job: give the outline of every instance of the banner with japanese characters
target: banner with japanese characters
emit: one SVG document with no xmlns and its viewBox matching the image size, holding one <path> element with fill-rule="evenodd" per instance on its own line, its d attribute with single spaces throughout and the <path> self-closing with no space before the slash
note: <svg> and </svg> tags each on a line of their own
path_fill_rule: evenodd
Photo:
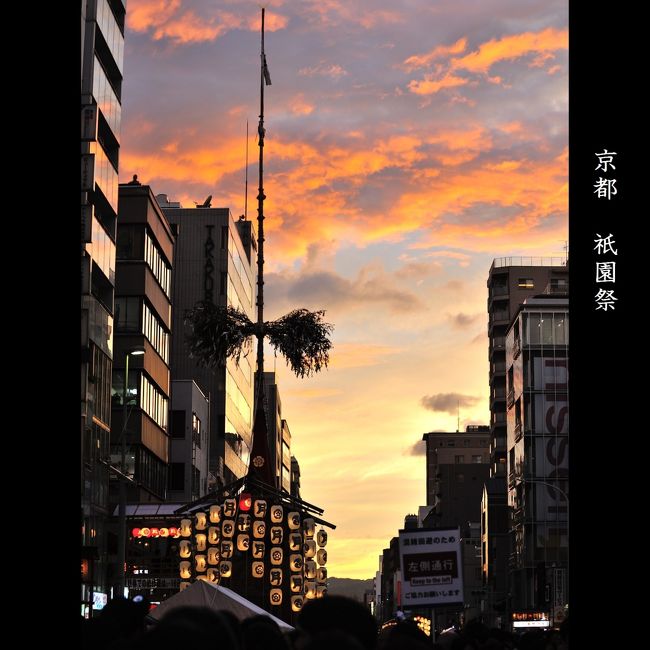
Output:
<svg viewBox="0 0 650 650">
<path fill-rule="evenodd" d="M 423 529 L 401 530 L 399 534 L 399 542 L 402 579 L 402 607 L 463 604 L 463 571 L 459 528 L 454 529 Z"/>
</svg>

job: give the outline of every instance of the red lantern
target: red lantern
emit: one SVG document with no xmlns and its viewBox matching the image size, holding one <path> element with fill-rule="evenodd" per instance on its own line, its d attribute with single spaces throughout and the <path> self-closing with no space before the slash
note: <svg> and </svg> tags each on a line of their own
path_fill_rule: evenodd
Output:
<svg viewBox="0 0 650 650">
<path fill-rule="evenodd" d="M 179 531 L 178 530 L 176 527 L 170 527 L 169 530 L 169 536 L 172 537 L 176 537 Z"/>
<path fill-rule="evenodd" d="M 132 531 L 132 536 L 135 537 L 139 537 L 140 535 L 140 528 L 133 528 Z"/>
<path fill-rule="evenodd" d="M 249 511 L 252 506 L 252 495 L 249 493 L 242 493 L 239 498 L 239 507 L 240 511 L 245 512 Z"/>
<path fill-rule="evenodd" d="M 151 536 L 154 537 L 158 537 L 159 535 L 159 529 L 157 528 L 151 528 Z"/>
</svg>

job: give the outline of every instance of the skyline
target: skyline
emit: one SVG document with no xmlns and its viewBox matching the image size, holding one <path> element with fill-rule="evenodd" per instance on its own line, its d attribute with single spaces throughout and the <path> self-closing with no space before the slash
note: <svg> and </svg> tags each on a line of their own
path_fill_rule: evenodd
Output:
<svg viewBox="0 0 650 650">
<path fill-rule="evenodd" d="M 330 368 L 310 379 L 296 380 L 280 359 L 276 364 L 284 414 L 292 432 L 292 451 L 301 465 L 303 498 L 324 508 L 324 518 L 338 525 L 329 542 L 331 574 L 338 577 L 372 577 L 380 553 L 403 523 L 403 517 L 425 503 L 423 432 L 456 429 L 456 404 L 461 401 L 461 424 L 489 424 L 488 399 L 486 281 L 492 258 L 514 255 L 564 257 L 567 223 L 567 11 L 566 2 L 430 2 L 414 0 L 397 7 L 389 2 L 286 2 L 267 2 L 265 49 L 273 85 L 266 88 L 265 153 L 266 315 L 272 319 L 294 308 L 326 309 L 326 320 L 335 324 Z M 246 119 L 250 122 L 249 176 L 254 187 L 257 168 L 256 130 L 259 83 L 259 4 L 245 1 L 199 2 L 130 0 L 127 15 L 120 180 L 126 183 L 133 176 L 188 208 L 212 193 L 214 207 L 229 207 L 235 217 L 243 213 Z M 249 219 L 255 219 L 254 191 L 249 193 Z M 266 371 L 273 369 L 273 354 L 266 354 Z"/>
</svg>

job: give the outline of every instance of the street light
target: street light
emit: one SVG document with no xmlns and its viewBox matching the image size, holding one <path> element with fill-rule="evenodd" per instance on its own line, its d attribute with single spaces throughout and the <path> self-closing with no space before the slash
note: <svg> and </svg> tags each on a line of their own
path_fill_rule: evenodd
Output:
<svg viewBox="0 0 650 650">
<path fill-rule="evenodd" d="M 567 585 L 568 588 L 570 575 L 569 565 L 570 551 L 570 536 L 569 532 L 570 520 L 570 508 L 568 495 L 560 488 L 556 485 L 548 482 L 536 479 L 526 481 L 532 484 L 540 484 L 557 490 L 565 499 L 567 506 L 567 559 L 566 563 Z M 553 615 L 555 617 L 555 611 Z"/>
<path fill-rule="evenodd" d="M 119 508 L 118 515 L 119 519 L 118 538 L 118 591 L 121 598 L 124 594 L 125 583 L 126 545 L 126 488 L 127 474 L 126 451 L 126 428 L 128 415 L 127 408 L 127 391 L 129 376 L 129 357 L 132 356 L 144 355 L 145 352 L 143 348 L 136 348 L 126 351 L 125 357 L 125 373 L 123 385 L 122 398 L 123 411 L 122 420 L 122 428 L 120 436 L 121 458 L 119 485 Z"/>
</svg>

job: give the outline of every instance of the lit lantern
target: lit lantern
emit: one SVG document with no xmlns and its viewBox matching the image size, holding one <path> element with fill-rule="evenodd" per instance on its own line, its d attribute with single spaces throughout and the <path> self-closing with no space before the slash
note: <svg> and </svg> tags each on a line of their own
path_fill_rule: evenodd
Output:
<svg viewBox="0 0 650 650">
<path fill-rule="evenodd" d="M 208 568 L 207 572 L 206 573 L 207 581 L 211 582 L 212 583 L 218 583 L 219 581 L 220 575 L 218 569 L 212 568 Z"/>
<path fill-rule="evenodd" d="M 221 520 L 221 505 L 214 505 L 210 507 L 209 514 L 209 519 L 211 523 L 219 523 Z"/>
<path fill-rule="evenodd" d="M 272 523 L 281 523 L 283 519 L 283 507 L 280 505 L 273 505 L 270 510 L 270 518 Z"/>
<path fill-rule="evenodd" d="M 252 554 L 253 558 L 258 559 L 263 559 L 265 551 L 265 543 L 261 541 L 254 540 L 252 544 Z"/>
<path fill-rule="evenodd" d="M 313 518 L 305 518 L 303 521 L 303 529 L 305 538 L 313 538 L 315 531 L 315 522 Z"/>
<path fill-rule="evenodd" d="M 207 547 L 207 536 L 204 534 L 195 534 L 196 546 L 196 550 L 200 552 L 204 552 Z"/>
<path fill-rule="evenodd" d="M 252 506 L 252 495 L 249 493 L 242 493 L 239 497 L 239 507 L 240 511 L 244 512 L 248 512 Z"/>
<path fill-rule="evenodd" d="M 289 549 L 294 552 L 302 551 L 303 542 L 301 533 L 289 533 Z"/>
<path fill-rule="evenodd" d="M 304 562 L 302 554 L 290 554 L 290 568 L 292 572 L 297 572 L 302 570 Z"/>
<path fill-rule="evenodd" d="M 237 549 L 240 551 L 248 551 L 250 544 L 250 538 L 248 534 L 239 534 L 237 537 Z"/>
<path fill-rule="evenodd" d="M 326 531 L 324 529 L 320 529 L 316 534 L 316 540 L 319 547 L 325 547 L 327 543 L 328 536 Z"/>
<path fill-rule="evenodd" d="M 230 577 L 232 574 L 232 562 L 227 560 L 222 560 L 219 566 L 219 572 L 221 577 L 226 578 Z"/>
<path fill-rule="evenodd" d="M 215 526 L 208 527 L 208 543 L 214 545 L 218 544 L 220 541 L 220 534 L 219 527 Z"/>
<path fill-rule="evenodd" d="M 205 512 L 197 512 L 195 516 L 196 518 L 196 523 L 195 528 L 198 530 L 205 530 L 207 526 L 207 516 Z"/>
<path fill-rule="evenodd" d="M 145 527 L 140 530 L 140 536 L 143 537 L 147 537 L 147 538 L 151 536 L 151 529 L 147 527 Z"/>
<path fill-rule="evenodd" d="M 300 514 L 297 512 L 289 512 L 287 518 L 289 530 L 296 530 L 300 528 L 301 519 L 300 518 Z"/>
<path fill-rule="evenodd" d="M 315 582 L 307 580 L 304 584 L 305 584 L 305 597 L 308 599 L 315 599 L 317 594 L 317 586 Z"/>
<path fill-rule="evenodd" d="M 207 560 L 209 565 L 218 565 L 220 558 L 220 554 L 218 548 L 214 547 L 209 547 L 207 555 Z"/>
<path fill-rule="evenodd" d="M 283 558 L 283 549 L 280 547 L 273 547 L 270 551 L 271 564 L 276 565 L 281 565 Z"/>
<path fill-rule="evenodd" d="M 191 583 L 186 581 L 181 581 L 179 587 L 180 585 L 180 591 L 182 591 L 187 588 L 191 585 Z"/>
<path fill-rule="evenodd" d="M 226 517 L 234 517 L 236 512 L 237 503 L 236 499 L 232 498 L 227 498 L 229 499 L 225 499 L 223 507 L 223 515 Z"/>
<path fill-rule="evenodd" d="M 327 568 L 320 566 L 317 570 L 317 581 L 320 583 L 325 583 L 327 580 Z"/>
<path fill-rule="evenodd" d="M 136 538 L 140 536 L 140 528 L 133 528 L 131 532 L 132 536 L 132 537 L 136 537 Z"/>
<path fill-rule="evenodd" d="M 291 597 L 291 608 L 293 612 L 298 612 L 302 609 L 303 603 L 303 597 L 300 595 L 295 595 Z"/>
<path fill-rule="evenodd" d="M 206 556 L 201 554 L 195 556 L 195 567 L 196 571 L 201 573 L 205 572 L 207 567 L 206 564 Z"/>
<path fill-rule="evenodd" d="M 232 540 L 224 540 L 221 544 L 221 554 L 224 559 L 228 559 L 232 557 L 233 553 L 233 544 Z"/>
<path fill-rule="evenodd" d="M 317 568 L 316 563 L 312 560 L 306 560 L 305 563 L 305 575 L 306 579 L 310 580 L 314 580 L 316 578 L 316 574 Z"/>
<path fill-rule="evenodd" d="M 282 590 L 276 588 L 270 590 L 269 597 L 270 603 L 274 606 L 278 606 L 282 604 Z"/>
<path fill-rule="evenodd" d="M 290 588 L 291 592 L 296 593 L 302 593 L 304 584 L 303 577 L 300 575 L 291 575 L 290 580 Z"/>
<path fill-rule="evenodd" d="M 159 529 L 159 533 L 160 537 L 168 537 L 169 535 L 169 529 L 164 527 Z"/>
<path fill-rule="evenodd" d="M 317 585 L 316 590 L 316 594 L 317 598 L 321 598 L 327 594 L 327 587 L 323 585 Z"/>
<path fill-rule="evenodd" d="M 235 524 L 234 520 L 227 519 L 222 522 L 222 536 L 230 538 L 234 536 L 235 528 Z"/>
<path fill-rule="evenodd" d="M 327 562 L 327 551 L 322 548 L 318 550 L 317 555 L 317 561 L 320 566 L 325 565 Z"/>
<path fill-rule="evenodd" d="M 207 575 L 208 574 L 200 574 L 202 575 L 197 575 L 196 578 L 197 581 L 204 581 L 208 582 L 209 581 Z"/>
<path fill-rule="evenodd" d="M 150 533 L 152 538 L 153 537 L 159 537 L 159 530 L 157 527 L 152 527 Z"/>
<path fill-rule="evenodd" d="M 270 542 L 273 544 L 281 545 L 283 541 L 283 530 L 282 526 L 272 526 L 270 529 Z"/>
<path fill-rule="evenodd" d="M 259 561 L 252 562 L 252 576 L 255 578 L 262 578 L 264 575 L 265 567 L 263 562 Z"/>
<path fill-rule="evenodd" d="M 266 523 L 262 520 L 255 520 L 253 524 L 253 535 L 256 539 L 260 539 L 264 538 L 266 531 Z"/>
<path fill-rule="evenodd" d="M 181 522 L 180 528 L 182 537 L 187 537 L 191 536 L 191 531 L 192 523 L 190 519 L 182 519 Z"/>
<path fill-rule="evenodd" d="M 190 542 L 186 540 L 182 540 L 179 545 L 179 556 L 182 558 L 190 558 L 192 549 Z"/>
<path fill-rule="evenodd" d="M 254 517 L 261 519 L 265 517 L 267 510 L 267 502 L 264 500 L 255 500 L 253 506 L 253 511 Z"/>
<path fill-rule="evenodd" d="M 269 572 L 269 581 L 271 585 L 275 587 L 279 587 L 282 583 L 283 573 L 281 568 L 272 568 Z"/>
<path fill-rule="evenodd" d="M 191 578 L 191 572 L 190 568 L 191 564 L 189 561 L 182 561 L 179 563 L 180 575 L 181 578 L 186 580 Z"/>
<path fill-rule="evenodd" d="M 170 527 L 169 530 L 169 536 L 172 538 L 176 538 L 176 539 L 180 537 L 180 529 L 176 527 Z"/>
<path fill-rule="evenodd" d="M 251 525 L 251 519 L 250 515 L 246 514 L 240 514 L 237 519 L 237 527 L 240 532 L 249 532 Z"/>
<path fill-rule="evenodd" d="M 303 549 L 305 558 L 309 559 L 314 557 L 316 554 L 316 543 L 313 539 L 309 539 L 305 541 Z"/>
</svg>

